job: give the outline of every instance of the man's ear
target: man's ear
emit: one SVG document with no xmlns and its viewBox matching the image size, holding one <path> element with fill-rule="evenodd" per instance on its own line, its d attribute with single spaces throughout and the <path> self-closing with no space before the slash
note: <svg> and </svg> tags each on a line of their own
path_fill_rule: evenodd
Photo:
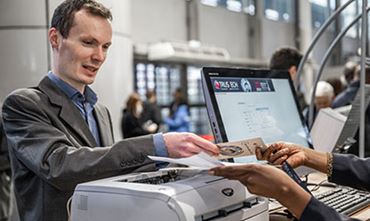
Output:
<svg viewBox="0 0 370 221">
<path fill-rule="evenodd" d="M 295 80 L 297 71 L 297 67 L 294 65 L 292 66 L 288 69 L 288 71 L 293 81 Z"/>
<path fill-rule="evenodd" d="M 49 41 L 51 45 L 51 46 L 53 49 L 57 49 L 60 41 L 61 40 L 60 37 L 59 32 L 54 28 L 50 28 L 48 32 Z"/>
</svg>

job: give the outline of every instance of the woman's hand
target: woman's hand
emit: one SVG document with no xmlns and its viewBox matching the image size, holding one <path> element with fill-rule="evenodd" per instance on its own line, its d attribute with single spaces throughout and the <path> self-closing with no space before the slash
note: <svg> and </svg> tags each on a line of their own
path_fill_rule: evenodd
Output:
<svg viewBox="0 0 370 221">
<path fill-rule="evenodd" d="M 212 175 L 221 176 L 225 177 L 229 179 L 238 180 L 248 188 L 249 192 L 258 195 L 277 199 L 280 203 L 286 207 L 299 218 L 311 198 L 310 194 L 305 191 L 286 174 L 281 170 L 270 165 L 254 164 L 244 164 L 246 165 L 226 166 L 212 168 L 209 173 Z"/>
<path fill-rule="evenodd" d="M 266 160 L 273 164 L 277 165 L 281 164 L 286 160 L 291 166 L 295 168 L 303 165 L 317 170 L 324 173 L 327 173 L 327 167 L 328 157 L 327 153 L 321 152 L 316 151 L 307 147 L 299 146 L 301 145 L 291 143 L 283 142 L 276 142 L 278 143 L 271 144 L 267 150 L 262 153 L 261 149 L 257 148 L 256 151 L 256 155 L 257 159 L 262 160 Z"/>
<path fill-rule="evenodd" d="M 286 161 L 293 167 L 296 167 L 304 165 L 307 161 L 307 154 L 306 152 L 307 148 L 301 146 L 296 144 L 284 142 L 278 142 L 270 145 L 268 149 L 262 153 L 261 149 L 257 148 L 256 151 L 256 155 L 257 159 L 262 160 L 266 160 L 271 163 L 277 165 L 279 165 Z"/>
</svg>

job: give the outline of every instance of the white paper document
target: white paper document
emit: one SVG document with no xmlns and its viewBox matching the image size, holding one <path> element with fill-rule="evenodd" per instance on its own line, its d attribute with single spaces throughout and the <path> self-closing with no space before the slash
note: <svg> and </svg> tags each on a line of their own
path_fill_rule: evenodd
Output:
<svg viewBox="0 0 370 221">
<path fill-rule="evenodd" d="M 161 161 L 165 162 L 178 164 L 205 169 L 208 169 L 219 166 L 224 165 L 223 162 L 221 162 L 213 158 L 207 154 L 203 152 L 199 153 L 199 154 L 184 158 L 169 158 L 165 157 L 149 156 L 148 157 L 154 161 Z"/>
<path fill-rule="evenodd" d="M 346 121 L 346 117 L 336 112 L 330 108 L 320 109 L 318 114 L 310 132 L 313 143 L 314 149 L 319 151 L 328 152 L 332 152 L 339 137 Z"/>
<path fill-rule="evenodd" d="M 230 142 L 216 144 L 220 150 L 220 155 L 214 158 L 203 152 L 193 156 L 184 158 L 172 158 L 152 156 L 147 156 L 154 161 L 160 161 L 190 166 L 199 168 L 204 169 L 208 169 L 219 166 L 226 165 L 236 165 L 238 164 L 227 162 L 222 162 L 218 160 L 225 160 L 231 158 L 241 157 L 243 156 L 254 155 L 256 147 L 260 147 L 263 151 L 267 148 L 262 139 L 260 138 L 251 138 L 245 140 Z"/>
</svg>

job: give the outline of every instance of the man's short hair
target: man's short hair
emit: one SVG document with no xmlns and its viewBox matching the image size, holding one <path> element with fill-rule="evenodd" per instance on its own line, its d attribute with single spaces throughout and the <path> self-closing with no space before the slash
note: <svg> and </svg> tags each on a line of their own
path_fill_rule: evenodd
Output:
<svg viewBox="0 0 370 221">
<path fill-rule="evenodd" d="M 274 52 L 270 60 L 270 69 L 277 70 L 289 70 L 292 66 L 296 66 L 298 69 L 298 66 L 302 58 L 302 54 L 296 49 L 287 47 L 285 48 L 281 48 Z"/>
<path fill-rule="evenodd" d="M 153 97 L 157 95 L 156 94 L 155 91 L 151 90 L 148 90 L 146 93 L 146 99 L 149 100 Z"/>
<path fill-rule="evenodd" d="M 347 84 L 351 83 L 353 79 L 355 76 L 356 70 L 359 69 L 359 65 L 355 62 L 351 61 L 349 61 L 345 63 L 344 67 L 343 74 L 346 80 Z"/>
<path fill-rule="evenodd" d="M 112 20 L 112 15 L 109 9 L 107 9 L 103 4 L 99 3 L 94 0 L 66 0 L 60 4 L 55 10 L 52 19 L 51 23 L 51 27 L 56 28 L 61 34 L 65 38 L 67 38 L 70 30 L 73 25 L 74 17 L 75 13 L 80 10 L 84 9 L 88 12 L 93 15 L 99 16 L 107 19 Z"/>
</svg>

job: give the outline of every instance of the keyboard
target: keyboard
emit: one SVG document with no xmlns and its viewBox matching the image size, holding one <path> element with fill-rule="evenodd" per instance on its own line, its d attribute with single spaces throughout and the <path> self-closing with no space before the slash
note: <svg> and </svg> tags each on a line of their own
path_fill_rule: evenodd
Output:
<svg viewBox="0 0 370 221">
<path fill-rule="evenodd" d="M 348 187 L 339 186 L 339 187 L 322 192 L 316 195 L 314 194 L 315 198 L 327 205 L 333 208 L 338 212 L 345 215 L 350 215 L 359 210 L 369 205 L 370 205 L 370 193 Z"/>
</svg>

